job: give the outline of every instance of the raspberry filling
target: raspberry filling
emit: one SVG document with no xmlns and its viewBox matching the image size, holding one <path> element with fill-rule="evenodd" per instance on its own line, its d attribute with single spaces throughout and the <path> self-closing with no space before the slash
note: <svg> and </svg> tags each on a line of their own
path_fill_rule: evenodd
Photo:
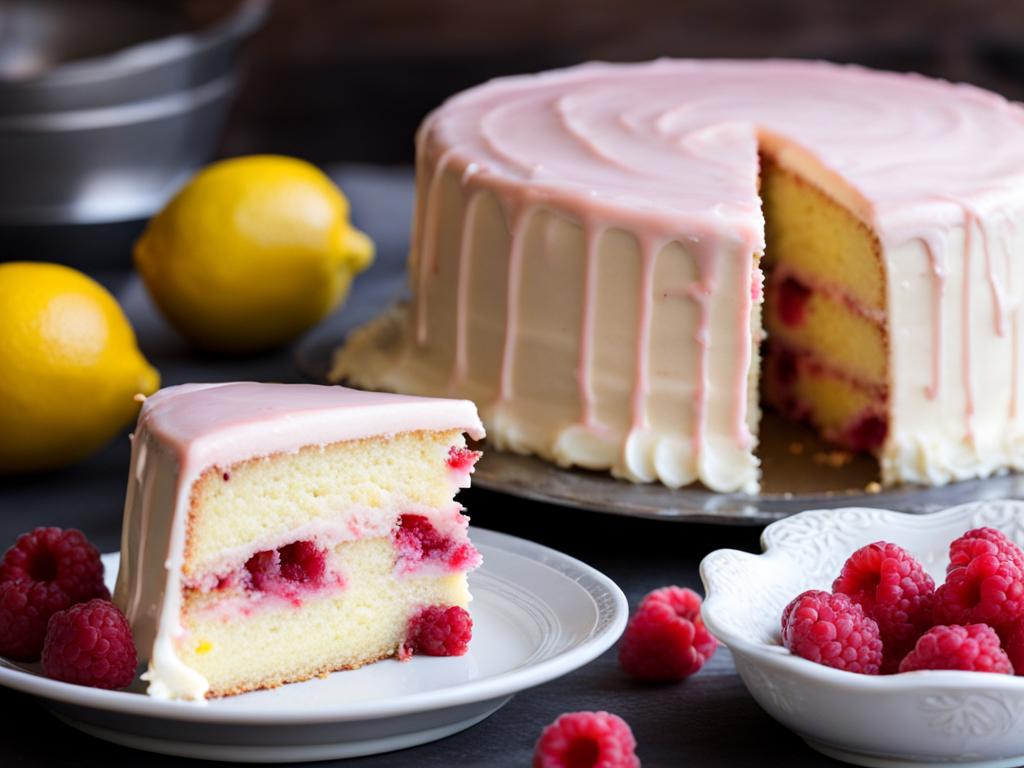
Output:
<svg viewBox="0 0 1024 768">
<path fill-rule="evenodd" d="M 425 516 L 414 514 L 406 514 L 401 516 L 399 525 L 394 534 L 395 547 L 398 553 L 399 566 L 402 571 L 407 572 L 417 570 L 425 564 L 436 564 L 452 571 L 462 572 L 476 566 L 480 556 L 470 542 L 458 542 L 450 536 L 443 535 Z"/>
<path fill-rule="evenodd" d="M 480 452 L 469 449 L 450 446 L 448 457 L 446 462 L 450 469 L 457 472 L 468 472 L 472 470 L 475 464 L 482 455 Z"/>
<path fill-rule="evenodd" d="M 267 550 L 255 553 L 245 564 L 244 569 L 248 576 L 245 587 L 252 590 L 272 594 L 296 600 L 304 590 L 314 590 L 324 585 L 326 572 L 326 550 L 317 547 L 313 541 L 297 541 L 274 550 Z M 237 582 L 229 576 L 222 580 L 218 587 L 231 585 Z"/>
<path fill-rule="evenodd" d="M 868 414 L 856 421 L 848 430 L 844 441 L 852 450 L 859 451 L 873 452 L 880 448 L 884 442 L 887 435 L 887 421 L 882 417 L 872 414 Z"/>
<path fill-rule="evenodd" d="M 774 367 L 774 374 L 778 383 L 782 388 L 787 389 L 791 387 L 796 382 L 798 375 L 798 364 L 796 356 L 789 350 L 783 347 L 776 350 L 773 356 L 775 364 Z"/>
<path fill-rule="evenodd" d="M 787 277 L 778 285 L 778 312 L 780 320 L 789 327 L 795 327 L 801 325 L 806 317 L 806 307 L 812 291 L 793 277 Z"/>
</svg>

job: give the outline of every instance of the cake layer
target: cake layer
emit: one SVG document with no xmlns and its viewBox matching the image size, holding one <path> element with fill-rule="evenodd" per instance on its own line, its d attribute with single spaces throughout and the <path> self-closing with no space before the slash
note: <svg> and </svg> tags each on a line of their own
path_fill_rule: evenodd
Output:
<svg viewBox="0 0 1024 768">
<path fill-rule="evenodd" d="M 760 168 L 760 188 L 765 220 L 766 238 L 765 269 L 772 272 L 776 265 L 784 264 L 788 273 L 799 276 L 809 285 L 834 287 L 855 304 L 881 314 L 886 310 L 888 297 L 885 270 L 880 243 L 871 228 L 852 211 L 844 207 L 821 188 L 782 166 L 768 154 L 762 152 Z"/>
<path fill-rule="evenodd" d="M 888 387 L 889 360 L 887 335 L 882 322 L 866 315 L 843 296 L 817 288 L 810 288 L 802 281 L 783 275 L 779 269 L 767 280 L 765 302 L 765 325 L 769 338 L 778 340 L 788 348 L 810 353 L 834 370 L 862 383 L 883 389 Z"/>
<path fill-rule="evenodd" d="M 191 516 L 183 572 L 186 579 L 222 573 L 244 563 L 255 551 L 276 548 L 298 538 L 313 538 L 333 542 L 387 534 L 402 512 L 418 512 L 428 515 L 446 529 L 456 528 L 464 537 L 465 519 L 451 500 L 454 488 L 466 480 L 466 472 L 458 476 L 448 465 L 450 451 L 466 446 L 460 429 L 434 432 L 420 431 L 305 447 L 295 452 L 251 459 L 222 467 L 217 465 L 204 471 L 191 490 Z"/>
<path fill-rule="evenodd" d="M 764 251 L 767 268 L 781 262 L 815 285 L 838 284 L 857 304 L 884 315 L 888 355 L 885 441 L 879 450 L 884 481 L 940 483 L 1023 463 L 1019 315 L 1024 289 L 1011 258 L 1024 244 L 1024 110 L 991 93 L 923 78 L 813 62 L 662 61 L 640 65 L 592 65 L 489 83 L 454 97 L 426 120 L 417 137 L 417 207 L 410 263 L 411 305 L 354 335 L 338 355 L 332 376 L 375 389 L 466 396 L 477 401 L 496 445 L 570 464 L 609 469 L 619 477 L 677 485 L 697 479 L 716 491 L 755 490 L 757 481 L 754 349 L 761 336 L 750 328 L 760 298 L 756 256 Z M 770 239 L 784 258 L 767 249 L 758 186 L 758 153 L 766 160 L 762 183 Z"/>
<path fill-rule="evenodd" d="M 396 575 L 394 544 L 388 536 L 341 543 L 333 549 L 345 583 L 311 594 L 299 604 L 276 597 L 241 604 L 232 595 L 224 596 L 219 593 L 190 593 L 183 605 L 183 635 L 178 645 L 179 658 L 209 681 L 208 696 L 223 696 L 302 680 L 342 669 L 349 669 L 395 655 L 406 636 L 409 621 L 420 608 L 437 605 L 467 607 L 470 598 L 464 573 L 437 575 Z"/>
<path fill-rule="evenodd" d="M 793 351 L 776 342 L 771 342 L 766 355 L 765 395 L 768 402 L 789 418 L 805 421 L 813 426 L 828 440 L 851 450 L 877 452 L 884 443 L 887 430 L 886 394 L 884 390 L 864 385 L 833 370 L 811 356 Z"/>
</svg>

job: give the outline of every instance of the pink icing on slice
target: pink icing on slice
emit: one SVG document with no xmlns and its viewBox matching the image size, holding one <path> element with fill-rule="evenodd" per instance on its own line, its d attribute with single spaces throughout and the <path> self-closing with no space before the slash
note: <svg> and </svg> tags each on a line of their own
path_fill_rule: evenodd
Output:
<svg viewBox="0 0 1024 768">
<path fill-rule="evenodd" d="M 295 384 L 228 383 L 224 384 L 189 384 L 166 388 L 145 400 L 139 422 L 179 452 L 185 462 L 197 470 L 214 465 L 225 467 L 251 457 L 298 449 L 305 446 L 420 430 L 433 431 L 459 429 L 480 440 L 485 435 L 474 405 L 469 401 L 418 397 L 359 391 L 338 386 Z"/>
</svg>

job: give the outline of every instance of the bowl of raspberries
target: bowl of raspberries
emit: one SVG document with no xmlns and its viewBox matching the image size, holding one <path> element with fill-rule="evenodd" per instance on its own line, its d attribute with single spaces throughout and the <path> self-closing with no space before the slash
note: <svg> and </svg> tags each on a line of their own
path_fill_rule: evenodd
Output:
<svg viewBox="0 0 1024 768">
<path fill-rule="evenodd" d="M 713 551 L 700 565 L 707 595 L 702 614 L 708 629 L 731 650 L 738 671 L 752 696 L 769 714 L 824 754 L 861 765 L 948 764 L 978 766 L 1024 765 L 1024 550 L 1024 501 L 991 501 L 964 505 L 926 516 L 875 509 L 854 508 L 808 511 L 766 527 L 760 555 L 730 550 Z"/>
</svg>

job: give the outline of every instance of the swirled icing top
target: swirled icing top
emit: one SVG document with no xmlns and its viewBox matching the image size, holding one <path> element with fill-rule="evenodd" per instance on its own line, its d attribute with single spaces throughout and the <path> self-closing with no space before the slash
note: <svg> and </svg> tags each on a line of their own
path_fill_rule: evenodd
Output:
<svg viewBox="0 0 1024 768">
<path fill-rule="evenodd" d="M 418 141 L 447 149 L 449 163 L 461 163 L 468 175 L 482 174 L 491 182 L 521 185 L 533 196 L 568 200 L 579 211 L 582 203 L 605 216 L 618 212 L 633 222 L 638 216 L 670 231 L 697 222 L 723 232 L 731 228 L 756 243 L 762 240 L 762 225 L 756 182 L 758 145 L 812 177 L 875 228 L 884 243 L 920 237 L 933 228 L 962 224 L 965 208 L 979 215 L 1000 206 L 1021 204 L 1024 175 L 1024 109 L 999 96 L 968 85 L 821 62 L 662 60 L 641 65 L 588 64 L 565 70 L 496 80 L 453 97 L 427 119 Z"/>
</svg>

